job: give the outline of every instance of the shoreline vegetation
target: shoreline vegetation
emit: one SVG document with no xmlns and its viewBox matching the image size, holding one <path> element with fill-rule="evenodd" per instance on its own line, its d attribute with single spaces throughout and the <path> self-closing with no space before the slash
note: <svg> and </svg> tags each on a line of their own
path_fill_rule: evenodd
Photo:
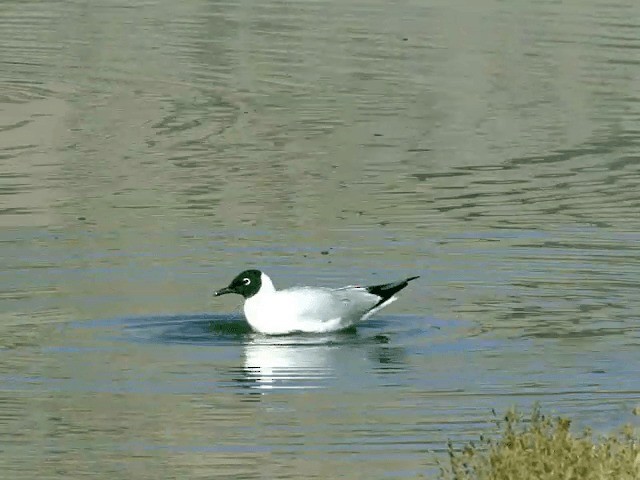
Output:
<svg viewBox="0 0 640 480">
<path fill-rule="evenodd" d="M 539 406 L 535 406 L 530 415 L 526 416 L 512 409 L 498 423 L 498 434 L 480 435 L 478 442 L 471 442 L 461 447 L 448 443 L 449 465 L 440 465 L 440 480 L 446 480 L 640 480 L 640 435 L 629 425 L 612 434 L 595 437 L 590 428 L 576 434 L 571 431 L 571 420 L 561 417 L 550 417 L 542 414 Z"/>
</svg>

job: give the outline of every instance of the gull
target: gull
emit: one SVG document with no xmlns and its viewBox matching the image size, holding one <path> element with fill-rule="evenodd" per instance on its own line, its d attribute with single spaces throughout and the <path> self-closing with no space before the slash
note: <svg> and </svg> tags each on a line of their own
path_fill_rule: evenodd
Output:
<svg viewBox="0 0 640 480">
<path fill-rule="evenodd" d="M 294 287 L 277 291 L 269 276 L 260 270 L 250 269 L 242 272 L 235 277 L 228 286 L 214 292 L 214 296 L 235 293 L 244 297 L 244 314 L 252 329 L 263 334 L 279 335 L 297 332 L 318 333 L 342 330 L 368 318 L 397 299 L 394 294 L 406 287 L 410 281 L 420 277 L 415 276 L 391 283 L 366 287 L 356 286 L 347 286 L 335 289 L 320 287 Z"/>
</svg>

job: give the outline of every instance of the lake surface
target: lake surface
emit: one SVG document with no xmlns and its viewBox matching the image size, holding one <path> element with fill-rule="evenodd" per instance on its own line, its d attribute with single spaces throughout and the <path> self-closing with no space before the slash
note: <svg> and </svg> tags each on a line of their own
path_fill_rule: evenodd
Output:
<svg viewBox="0 0 640 480">
<path fill-rule="evenodd" d="M 563 2 L 325 1 L 8 1 L 0 5 L 0 467 L 8 479 L 87 478 L 365 478 L 433 476 L 446 458 L 446 441 L 459 444 L 493 428 L 494 415 L 514 404 L 526 411 L 537 401 L 545 412 L 570 415 L 576 422 L 606 433 L 626 423 L 640 424 L 631 412 L 640 400 L 640 4 L 636 0 Z M 251 332 L 242 319 L 240 298 L 212 298 L 212 292 L 248 266 L 266 270 L 278 286 L 370 284 L 421 274 L 394 304 L 354 331 L 318 336 L 265 337 Z"/>
</svg>

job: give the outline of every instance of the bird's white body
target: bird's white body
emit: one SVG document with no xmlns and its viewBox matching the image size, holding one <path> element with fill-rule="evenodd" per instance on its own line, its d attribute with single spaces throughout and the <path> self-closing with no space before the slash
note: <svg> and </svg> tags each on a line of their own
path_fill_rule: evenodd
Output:
<svg viewBox="0 0 640 480">
<path fill-rule="evenodd" d="M 317 333 L 341 330 L 369 317 L 397 299 L 394 295 L 380 303 L 381 297 L 368 291 L 365 287 L 350 286 L 334 289 L 318 287 L 296 287 L 278 291 L 268 276 L 262 272 L 260 290 L 244 302 L 244 313 L 248 322 L 254 330 L 267 334 L 285 334 L 295 332 L 310 332 Z"/>
</svg>

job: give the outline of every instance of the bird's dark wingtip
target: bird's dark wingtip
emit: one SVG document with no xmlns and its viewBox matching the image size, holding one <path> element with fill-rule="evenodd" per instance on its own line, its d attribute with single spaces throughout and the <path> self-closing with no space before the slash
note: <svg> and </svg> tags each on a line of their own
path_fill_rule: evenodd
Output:
<svg viewBox="0 0 640 480">
<path fill-rule="evenodd" d="M 380 301 L 375 305 L 377 306 L 385 302 L 390 298 L 396 293 L 406 287 L 410 281 L 418 278 L 421 276 L 414 276 L 406 279 L 391 283 L 387 284 L 365 287 L 368 292 L 372 294 L 376 295 L 380 297 Z"/>
</svg>

